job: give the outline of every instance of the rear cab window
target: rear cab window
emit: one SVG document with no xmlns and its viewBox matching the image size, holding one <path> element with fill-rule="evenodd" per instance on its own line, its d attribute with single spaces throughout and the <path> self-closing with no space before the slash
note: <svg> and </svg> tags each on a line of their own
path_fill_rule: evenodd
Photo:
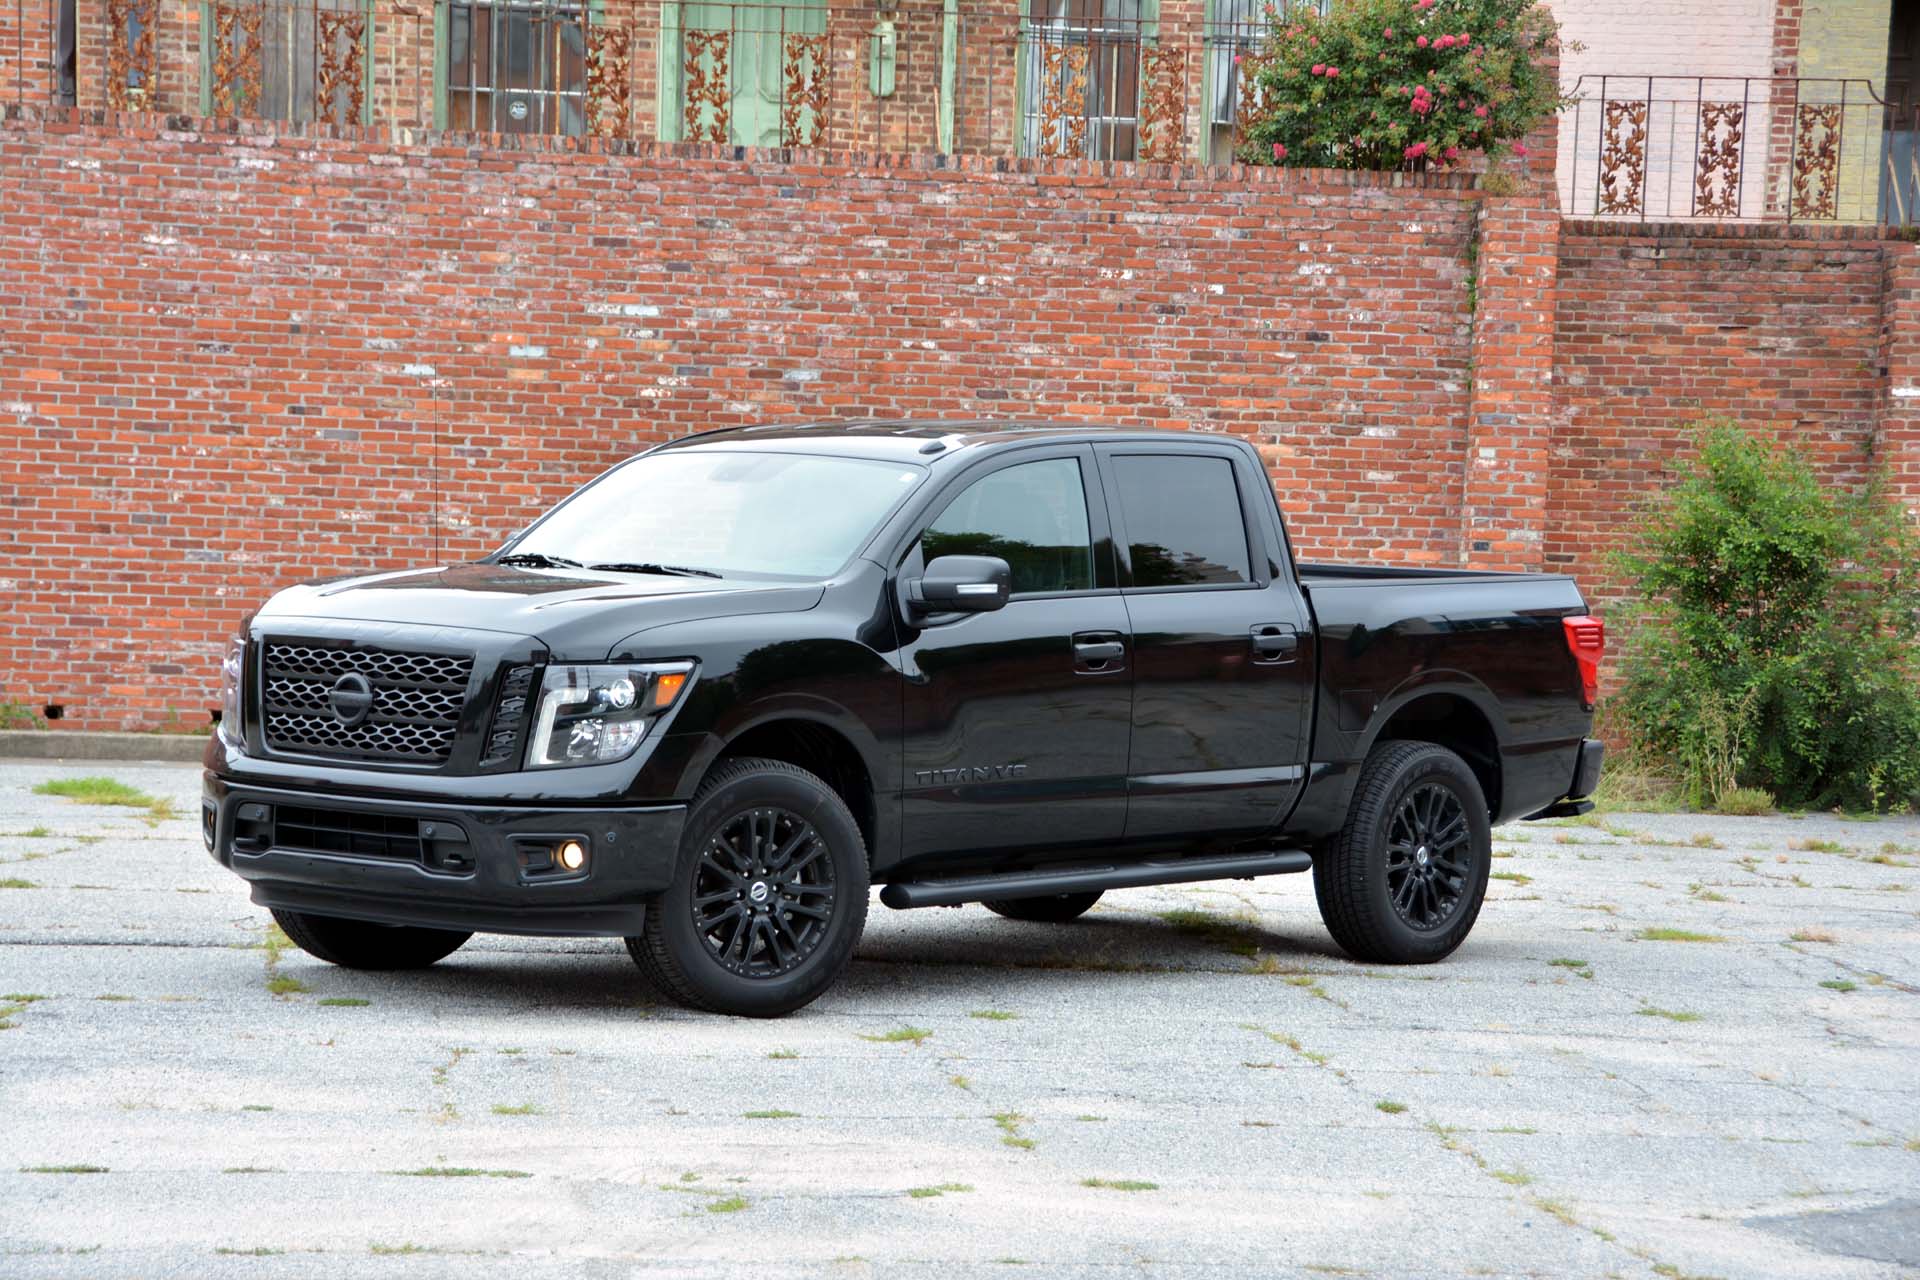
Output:
<svg viewBox="0 0 1920 1280">
<path fill-rule="evenodd" d="M 1125 536 L 1134 589 L 1239 585 L 1254 581 L 1245 518 L 1233 462 L 1225 457 L 1190 454 L 1125 454 L 1113 456 L 1110 469 L 1117 487 L 1118 512 Z"/>
</svg>

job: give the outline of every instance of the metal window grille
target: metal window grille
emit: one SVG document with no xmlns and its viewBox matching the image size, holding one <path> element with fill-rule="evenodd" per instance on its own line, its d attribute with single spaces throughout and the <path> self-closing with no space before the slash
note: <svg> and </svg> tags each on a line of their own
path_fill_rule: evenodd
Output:
<svg viewBox="0 0 1920 1280">
<path fill-rule="evenodd" d="M 586 11 L 582 5 L 521 0 L 489 0 L 449 5 L 446 94 L 449 129 L 489 132 L 581 135 L 586 131 Z"/>
</svg>

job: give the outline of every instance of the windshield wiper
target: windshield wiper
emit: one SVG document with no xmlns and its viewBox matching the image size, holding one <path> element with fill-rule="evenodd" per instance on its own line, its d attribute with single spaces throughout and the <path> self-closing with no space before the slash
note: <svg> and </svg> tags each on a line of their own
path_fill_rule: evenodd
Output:
<svg viewBox="0 0 1920 1280">
<path fill-rule="evenodd" d="M 551 556 L 543 553 L 531 552 L 529 553 L 512 553 L 498 557 L 494 562 L 503 565 L 539 568 L 581 568 L 580 562 L 562 557 Z"/>
<path fill-rule="evenodd" d="M 603 571 L 720 579 L 723 575 L 707 569 L 647 562 L 604 562 L 588 565 L 589 569 Z"/>
</svg>

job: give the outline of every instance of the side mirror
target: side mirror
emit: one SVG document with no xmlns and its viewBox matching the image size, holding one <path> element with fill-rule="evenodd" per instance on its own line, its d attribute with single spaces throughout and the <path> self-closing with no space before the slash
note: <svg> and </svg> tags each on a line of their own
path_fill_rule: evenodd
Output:
<svg viewBox="0 0 1920 1280">
<path fill-rule="evenodd" d="M 928 565 L 920 578 L 905 583 L 905 594 L 909 608 L 920 614 L 948 612 L 991 612 L 1003 608 L 1011 596 L 1011 570 L 1007 562 L 997 556 L 949 555 L 936 558 Z"/>
</svg>

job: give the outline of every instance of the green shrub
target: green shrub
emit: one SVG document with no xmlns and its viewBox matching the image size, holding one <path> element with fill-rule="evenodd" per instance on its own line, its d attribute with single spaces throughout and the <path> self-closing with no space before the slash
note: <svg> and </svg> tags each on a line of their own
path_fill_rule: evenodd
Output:
<svg viewBox="0 0 1920 1280">
<path fill-rule="evenodd" d="M 1699 426 L 1699 456 L 1679 483 L 1652 501 L 1635 544 L 1621 560 L 1640 601 L 1629 612 L 1621 714 L 1638 746 L 1675 766 L 1697 806 L 1710 807 L 1738 786 L 1762 787 L 1787 806 L 1880 808 L 1905 805 L 1920 797 L 1920 542 L 1902 510 L 1875 482 L 1854 493 L 1824 488 L 1807 459 L 1724 422 Z"/>
<path fill-rule="evenodd" d="M 1545 7 L 1532 0 L 1343 0 L 1323 16 L 1303 6 L 1274 6 L 1266 38 L 1242 65 L 1260 87 L 1260 102 L 1245 130 L 1241 158 L 1255 164 L 1366 169 L 1452 167 L 1476 152 L 1526 154 L 1519 140 L 1562 106 L 1557 84 L 1542 64 L 1557 48 L 1557 27 Z"/>
<path fill-rule="evenodd" d="M 1774 798 L 1769 792 L 1756 788 L 1735 786 L 1720 791 L 1715 800 L 1715 808 L 1720 813 L 1735 816 L 1757 816 L 1772 812 L 1774 808 Z"/>
</svg>

